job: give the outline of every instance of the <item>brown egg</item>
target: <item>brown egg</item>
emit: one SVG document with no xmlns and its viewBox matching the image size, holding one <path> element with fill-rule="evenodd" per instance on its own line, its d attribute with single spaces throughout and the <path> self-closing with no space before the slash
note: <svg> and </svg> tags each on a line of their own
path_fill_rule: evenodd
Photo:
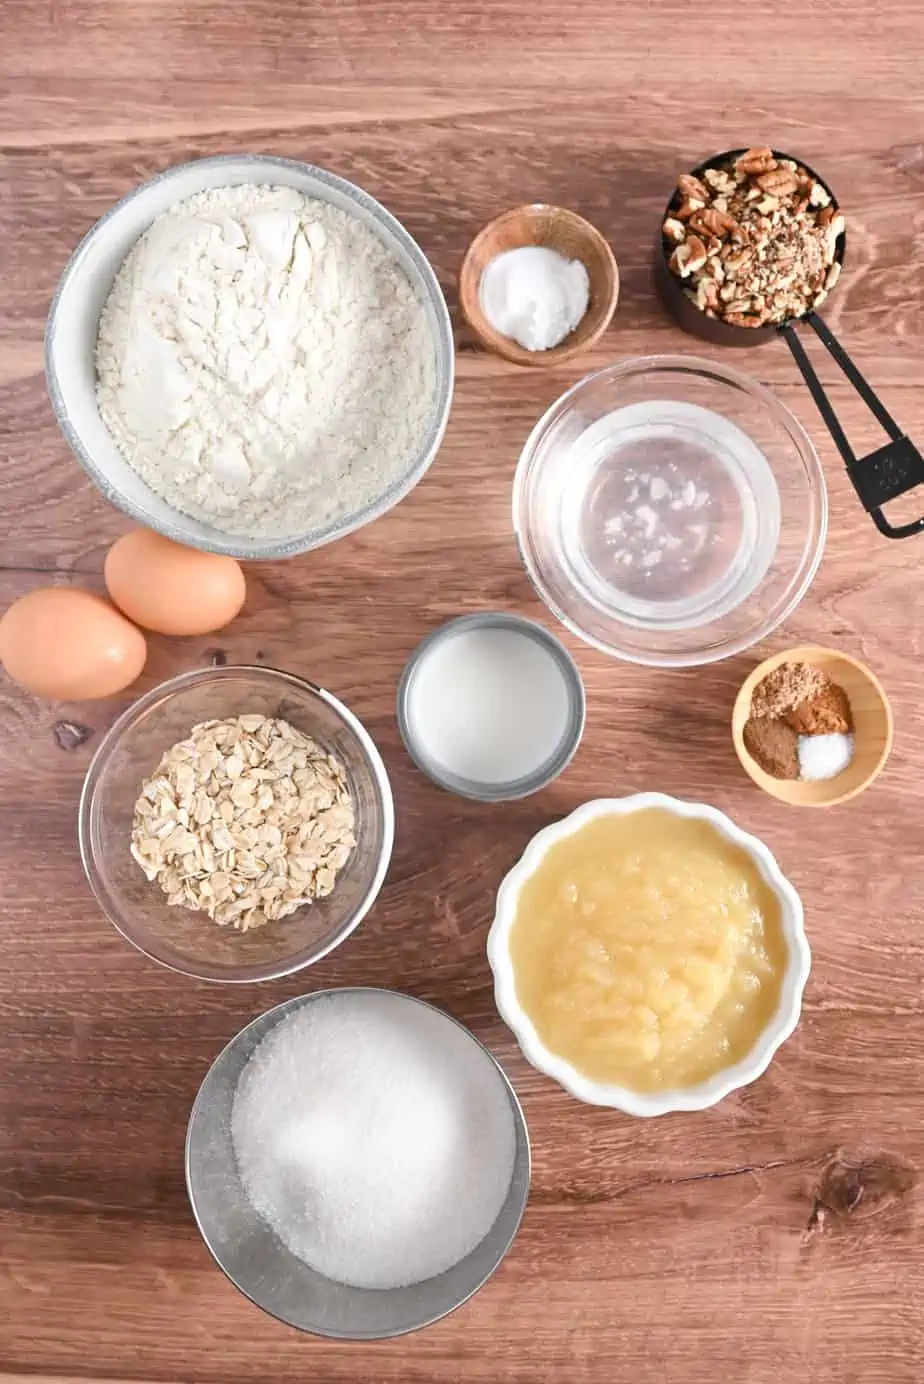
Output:
<svg viewBox="0 0 924 1384">
<path fill-rule="evenodd" d="M 0 620 L 0 660 L 9 676 L 35 694 L 54 700 L 101 699 L 122 691 L 138 677 L 146 663 L 147 647 L 143 634 L 102 597 L 78 588 L 45 588 L 32 591 L 13 603 Z"/>
<path fill-rule="evenodd" d="M 112 599 L 129 618 L 146 629 L 173 635 L 197 635 L 211 633 L 224 627 L 238 614 L 245 600 L 246 586 L 241 566 L 232 558 L 187 548 L 151 531 L 136 528 L 117 540 L 107 554 L 104 571 L 107 588 Z"/>
</svg>

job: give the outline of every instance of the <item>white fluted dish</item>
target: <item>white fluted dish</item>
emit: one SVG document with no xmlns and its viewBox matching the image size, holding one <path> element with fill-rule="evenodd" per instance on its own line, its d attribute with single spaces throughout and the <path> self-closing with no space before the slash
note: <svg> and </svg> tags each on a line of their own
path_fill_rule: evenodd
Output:
<svg viewBox="0 0 924 1384">
<path fill-rule="evenodd" d="M 494 978 L 496 1005 L 528 1061 L 575 1097 L 590 1104 L 615 1108 L 633 1116 L 648 1117 L 679 1111 L 696 1111 L 715 1105 L 731 1092 L 752 1083 L 765 1071 L 780 1045 L 792 1034 L 800 1018 L 803 991 L 810 971 L 811 956 L 804 926 L 803 908 L 798 893 L 784 875 L 766 844 L 739 829 L 724 813 L 706 804 L 687 802 L 659 793 L 642 793 L 623 797 L 589 801 L 562 820 L 543 829 L 530 841 L 519 861 L 503 880 L 498 891 L 495 917 L 488 936 L 487 953 Z M 598 816 L 623 815 L 655 807 L 681 817 L 706 820 L 731 842 L 746 851 L 779 901 L 788 960 L 778 1007 L 750 1052 L 743 1059 L 696 1086 L 646 1094 L 589 1079 L 564 1059 L 547 1050 L 517 998 L 515 973 L 509 950 L 509 939 L 521 891 L 550 848 Z"/>
</svg>

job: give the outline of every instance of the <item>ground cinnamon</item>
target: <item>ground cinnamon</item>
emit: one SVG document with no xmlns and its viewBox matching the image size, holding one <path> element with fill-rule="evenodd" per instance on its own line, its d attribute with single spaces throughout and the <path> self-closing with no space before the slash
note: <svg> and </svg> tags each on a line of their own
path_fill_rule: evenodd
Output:
<svg viewBox="0 0 924 1384">
<path fill-rule="evenodd" d="M 744 745 L 750 755 L 765 772 L 779 779 L 799 779 L 798 735 L 795 729 L 784 720 L 768 716 L 752 717 L 745 724 L 743 735 Z"/>
<path fill-rule="evenodd" d="M 817 696 L 799 703 L 785 715 L 785 719 L 798 733 L 812 735 L 838 733 L 845 734 L 853 731 L 853 720 L 849 700 L 843 688 L 830 682 Z"/>
</svg>

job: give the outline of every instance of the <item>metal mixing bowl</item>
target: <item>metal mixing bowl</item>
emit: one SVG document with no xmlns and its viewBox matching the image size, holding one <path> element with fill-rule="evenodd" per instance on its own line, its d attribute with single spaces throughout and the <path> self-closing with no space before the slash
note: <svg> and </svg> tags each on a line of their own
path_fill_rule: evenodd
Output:
<svg viewBox="0 0 924 1384">
<path fill-rule="evenodd" d="M 467 1257 L 443 1273 L 419 1283 L 395 1289 L 371 1290 L 342 1285 L 321 1275 L 291 1253 L 252 1208 L 241 1186 L 232 1144 L 231 1114 L 237 1083 L 254 1050 L 277 1025 L 298 1010 L 332 994 L 397 993 L 363 986 L 334 991 L 319 991 L 287 1001 L 254 1020 L 227 1045 L 206 1074 L 190 1116 L 186 1146 L 186 1174 L 189 1197 L 200 1232 L 215 1261 L 233 1283 L 251 1302 L 290 1326 L 325 1337 L 360 1340 L 382 1339 L 407 1333 L 437 1321 L 467 1301 L 495 1272 L 514 1240 L 526 1206 L 530 1177 L 530 1151 L 525 1117 L 503 1069 L 485 1048 L 508 1092 L 515 1125 L 515 1163 L 507 1198 L 489 1234 Z M 399 996 L 410 1005 L 426 1003 L 407 995 Z M 458 1022 L 437 1009 L 449 1025 Z M 481 1048 L 474 1035 L 458 1025 Z"/>
<path fill-rule="evenodd" d="M 307 551 L 349 533 L 381 516 L 408 494 L 426 472 L 441 443 L 450 410 L 454 376 L 454 348 L 451 324 L 438 279 L 421 249 L 397 219 L 358 186 L 311 164 L 267 156 L 242 155 L 207 158 L 168 169 L 129 193 L 91 228 L 66 265 L 49 314 L 45 337 L 45 369 L 50 398 L 63 433 L 87 474 L 109 501 L 142 524 L 188 546 L 248 559 L 272 559 Z M 176 203 L 207 189 L 251 183 L 282 185 L 345 210 L 368 226 L 400 263 L 427 311 L 435 356 L 436 394 L 430 423 L 418 453 L 401 476 L 372 503 L 311 530 L 252 539 L 191 518 L 164 501 L 130 467 L 117 448 L 97 409 L 95 352 L 100 314 L 122 261 L 156 217 Z"/>
</svg>

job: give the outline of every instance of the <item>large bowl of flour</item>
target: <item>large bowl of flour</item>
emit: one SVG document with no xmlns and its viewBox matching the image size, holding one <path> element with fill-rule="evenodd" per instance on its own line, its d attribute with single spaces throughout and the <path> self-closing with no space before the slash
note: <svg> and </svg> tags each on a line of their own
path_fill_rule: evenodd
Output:
<svg viewBox="0 0 924 1384">
<path fill-rule="evenodd" d="M 385 513 L 409 493 L 429 468 L 446 428 L 453 388 L 454 352 L 449 315 L 435 273 L 415 240 L 383 206 L 349 181 L 306 163 L 248 154 L 204 159 L 166 170 L 122 199 L 85 236 L 64 271 L 47 321 L 45 347 L 47 385 L 59 424 L 82 466 L 107 499 L 142 524 L 190 546 L 245 558 L 276 558 L 304 552 L 347 534 Z"/>
</svg>

